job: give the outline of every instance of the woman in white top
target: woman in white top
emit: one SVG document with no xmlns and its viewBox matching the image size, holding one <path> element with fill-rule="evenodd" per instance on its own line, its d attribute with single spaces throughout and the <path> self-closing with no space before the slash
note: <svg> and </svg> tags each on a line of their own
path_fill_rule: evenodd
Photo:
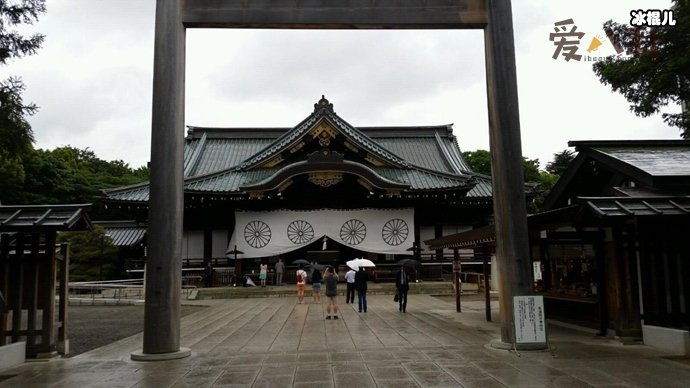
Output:
<svg viewBox="0 0 690 388">
<path fill-rule="evenodd" d="M 260 271 L 259 278 L 261 282 L 261 287 L 265 287 L 267 275 L 268 265 L 264 263 L 260 264 Z"/>
</svg>

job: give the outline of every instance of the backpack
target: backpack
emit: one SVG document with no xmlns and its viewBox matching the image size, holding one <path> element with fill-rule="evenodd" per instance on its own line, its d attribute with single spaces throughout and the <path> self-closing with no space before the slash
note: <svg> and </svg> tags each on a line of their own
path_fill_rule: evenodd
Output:
<svg viewBox="0 0 690 388">
<path fill-rule="evenodd" d="M 297 276 L 297 281 L 298 283 L 302 283 L 304 280 L 302 273 L 304 271 L 298 271 Z"/>
</svg>

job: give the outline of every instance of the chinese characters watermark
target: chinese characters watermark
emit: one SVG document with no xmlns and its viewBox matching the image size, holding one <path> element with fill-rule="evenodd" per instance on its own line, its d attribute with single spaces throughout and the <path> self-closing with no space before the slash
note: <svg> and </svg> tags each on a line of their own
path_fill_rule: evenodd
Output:
<svg viewBox="0 0 690 388">
<path fill-rule="evenodd" d="M 618 55 L 624 54 L 631 55 L 645 51 L 650 51 L 654 56 L 661 43 L 656 35 L 656 28 L 666 26 L 675 26 L 677 22 L 673 10 L 661 10 L 655 9 L 643 10 L 630 10 L 630 27 L 618 26 L 608 21 L 604 27 L 605 34 Z M 583 59 L 583 55 L 578 54 L 578 50 L 585 33 L 577 30 L 574 20 L 572 18 L 563 20 L 554 23 L 554 32 L 550 33 L 549 39 L 555 47 L 552 57 L 555 61 L 561 57 L 568 62 L 572 60 L 579 61 Z M 598 34 L 592 38 L 586 51 L 591 53 L 599 49 L 607 40 Z M 602 60 L 607 57 L 596 57 L 586 56 L 584 60 L 588 62 Z"/>
<path fill-rule="evenodd" d="M 639 9 L 630 11 L 631 20 L 630 18 L 630 24 L 634 26 L 641 27 L 668 26 L 674 26 L 677 24 L 673 14 L 673 10 L 664 10 L 652 9 L 644 11 L 644 10 Z"/>
<path fill-rule="evenodd" d="M 554 42 L 556 48 L 552 57 L 553 59 L 557 59 L 559 55 L 562 55 L 566 61 L 570 61 L 572 59 L 579 61 L 582 56 L 577 54 L 578 46 L 584 34 L 583 32 L 576 32 L 577 27 L 574 23 L 573 19 L 567 19 L 554 23 L 554 32 L 550 34 L 549 40 Z M 568 32 L 568 25 L 573 25 Z M 560 38 L 560 40 L 556 40 L 556 38 Z M 574 38 L 570 40 L 566 38 Z"/>
</svg>

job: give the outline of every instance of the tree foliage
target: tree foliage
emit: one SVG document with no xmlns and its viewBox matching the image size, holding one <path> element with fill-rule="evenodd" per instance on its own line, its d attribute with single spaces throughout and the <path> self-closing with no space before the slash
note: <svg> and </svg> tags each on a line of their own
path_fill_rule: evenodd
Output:
<svg viewBox="0 0 690 388">
<path fill-rule="evenodd" d="M 119 261 L 116 247 L 112 243 L 112 239 L 107 235 L 102 227 L 96 226 L 93 231 L 68 232 L 62 232 L 58 234 L 58 243 L 70 243 L 70 258 L 69 273 L 70 281 L 74 282 L 81 281 L 92 281 L 122 278 L 122 272 L 124 268 L 124 264 Z"/>
<path fill-rule="evenodd" d="M 555 153 L 553 161 L 547 163 L 545 170 L 550 173 L 556 175 L 561 176 L 565 171 L 575 157 L 575 152 L 571 150 L 566 149 L 559 153 Z"/>
<path fill-rule="evenodd" d="M 11 77 L 0 82 L 0 186 L 5 191 L 15 190 L 22 185 L 25 176 L 22 159 L 31 149 L 34 139 L 32 129 L 26 118 L 36 113 L 37 108 L 33 103 L 25 104 L 21 95 L 25 88 L 20 77 Z M 18 32 L 16 28 L 22 24 L 31 24 L 38 20 L 38 16 L 45 13 L 45 0 L 0 0 L 0 65 L 4 65 L 12 58 L 20 58 L 24 56 L 34 54 L 40 47 L 44 39 L 44 35 L 36 34 L 27 37 Z"/>
<path fill-rule="evenodd" d="M 686 108 L 690 101 L 690 31 L 690 0 L 675 0 L 673 11 L 677 24 L 650 28 L 634 28 L 609 21 L 604 24 L 604 29 L 612 32 L 618 41 L 631 56 L 611 56 L 593 65 L 593 69 L 601 82 L 611 87 L 613 91 L 621 93 L 630 103 L 630 110 L 639 116 L 645 117 L 659 113 L 661 109 L 671 104 L 686 104 Z M 686 109 L 679 113 L 662 113 L 665 123 L 680 128 L 682 138 L 690 139 L 690 114 Z"/>
<path fill-rule="evenodd" d="M 103 189 L 133 184 L 148 180 L 148 168 L 144 167 L 133 169 L 121 160 L 111 161 L 105 161 L 98 158 L 93 151 L 66 146 L 50 150 L 32 150 L 23 159 L 24 178 L 21 185 L 15 183 L 12 190 L 0 190 L 0 202 L 8 204 L 43 204 L 66 203 L 90 203 L 97 202 Z M 0 164 L 0 176 L 4 165 Z"/>
<path fill-rule="evenodd" d="M 539 159 L 530 159 L 523 156 L 523 168 L 524 180 L 532 189 L 535 193 L 532 202 L 528 203 L 528 211 L 532 213 L 538 211 L 545 198 L 558 180 L 559 175 L 551 171 L 541 171 Z M 491 155 L 489 151 L 485 150 L 477 150 L 462 153 L 463 157 L 470 167 L 474 172 L 486 175 L 491 175 Z M 556 161 L 548 163 L 547 166 L 554 163 Z"/>
<path fill-rule="evenodd" d="M 14 28 L 22 24 L 32 24 L 38 20 L 38 17 L 46 12 L 45 0 L 0 0 L 0 64 L 6 64 L 10 58 L 20 58 L 27 55 L 32 55 L 39 49 L 45 38 L 43 34 L 36 34 L 26 37 L 20 33 Z"/>
</svg>

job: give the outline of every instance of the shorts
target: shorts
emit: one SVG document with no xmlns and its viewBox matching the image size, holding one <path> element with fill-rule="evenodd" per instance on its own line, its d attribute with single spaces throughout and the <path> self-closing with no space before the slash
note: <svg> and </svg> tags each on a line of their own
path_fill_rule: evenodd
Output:
<svg viewBox="0 0 690 388">
<path fill-rule="evenodd" d="M 259 277 L 260 280 L 266 280 L 267 276 L 267 274 L 260 274 Z"/>
<path fill-rule="evenodd" d="M 305 284 L 297 284 L 297 287 L 298 291 L 304 291 L 305 289 Z"/>
<path fill-rule="evenodd" d="M 313 284 L 312 285 L 313 291 L 317 293 L 321 292 L 320 291 L 320 289 L 321 285 L 317 283 Z"/>
<path fill-rule="evenodd" d="M 328 299 L 332 301 L 337 301 L 337 294 L 335 295 L 327 295 Z"/>
</svg>

